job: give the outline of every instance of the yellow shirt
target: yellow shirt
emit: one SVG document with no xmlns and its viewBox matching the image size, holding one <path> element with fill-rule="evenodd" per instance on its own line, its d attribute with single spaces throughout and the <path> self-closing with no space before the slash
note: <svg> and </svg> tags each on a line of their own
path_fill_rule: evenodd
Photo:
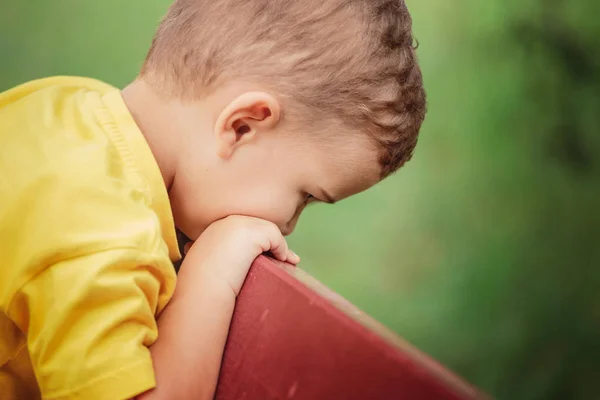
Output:
<svg viewBox="0 0 600 400">
<path fill-rule="evenodd" d="M 97 81 L 83 78 L 57 77 L 31 82 L 0 94 L 0 399 L 40 398 L 51 399 L 128 399 L 155 386 L 155 379 L 148 347 L 157 339 L 156 318 L 170 299 L 177 279 L 171 262 L 179 258 L 169 199 L 158 167 L 148 146 L 127 109 L 117 89 Z"/>
</svg>

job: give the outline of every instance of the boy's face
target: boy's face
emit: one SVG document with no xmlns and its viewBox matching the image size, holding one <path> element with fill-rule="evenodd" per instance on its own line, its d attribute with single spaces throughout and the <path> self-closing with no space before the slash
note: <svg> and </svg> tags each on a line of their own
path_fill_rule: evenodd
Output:
<svg viewBox="0 0 600 400">
<path fill-rule="evenodd" d="M 321 135 L 305 132 L 283 132 L 279 120 L 280 112 L 278 103 L 271 98 L 258 101 L 258 107 L 252 106 L 248 113 L 222 111 L 217 119 L 211 119 L 212 130 L 209 140 L 200 140 L 203 135 L 189 134 L 170 193 L 176 226 L 191 239 L 195 240 L 209 224 L 231 215 L 242 215 L 255 217 L 274 222 L 285 236 L 293 231 L 302 212 L 308 204 L 319 202 L 333 203 L 369 188 L 380 180 L 380 170 L 377 152 L 366 134 L 342 132 L 339 127 L 333 127 L 337 132 L 325 132 Z M 327 142 L 327 135 L 345 138 Z"/>
</svg>

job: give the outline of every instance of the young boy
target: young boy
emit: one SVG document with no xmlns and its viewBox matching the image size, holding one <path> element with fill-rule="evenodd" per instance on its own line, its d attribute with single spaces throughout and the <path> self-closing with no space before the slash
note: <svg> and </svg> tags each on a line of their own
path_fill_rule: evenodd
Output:
<svg viewBox="0 0 600 400">
<path fill-rule="evenodd" d="M 264 252 L 294 264 L 300 259 L 288 249 L 284 236 L 292 232 L 303 209 L 311 202 L 332 203 L 367 189 L 397 169 L 411 157 L 425 112 L 425 98 L 412 40 L 410 16 L 402 0 L 175 0 L 159 29 L 138 79 L 122 91 L 92 79 L 59 77 L 30 82 L 0 95 L 0 395 L 1 399 L 185 399 L 212 398 L 235 300 L 254 257 Z M 173 263 L 180 258 L 175 227 L 194 241 L 176 278 Z"/>
</svg>

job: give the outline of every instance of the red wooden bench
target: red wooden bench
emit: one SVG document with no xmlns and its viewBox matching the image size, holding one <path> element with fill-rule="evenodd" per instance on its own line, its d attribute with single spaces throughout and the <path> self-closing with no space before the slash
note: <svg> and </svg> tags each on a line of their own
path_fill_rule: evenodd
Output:
<svg viewBox="0 0 600 400">
<path fill-rule="evenodd" d="M 301 270 L 260 256 L 253 265 L 239 296 L 226 347 L 216 395 L 217 400 L 261 400 L 282 399 L 313 400 L 362 399 L 367 400 L 382 399 L 451 400 L 484 399 L 484 395 L 414 348 Z"/>
</svg>

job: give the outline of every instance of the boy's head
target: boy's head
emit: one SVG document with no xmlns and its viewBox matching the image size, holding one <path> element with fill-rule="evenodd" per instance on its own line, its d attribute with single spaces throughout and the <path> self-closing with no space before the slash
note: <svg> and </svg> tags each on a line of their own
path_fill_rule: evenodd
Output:
<svg viewBox="0 0 600 400">
<path fill-rule="evenodd" d="M 231 214 L 249 215 L 273 221 L 286 233 L 291 232 L 306 204 L 315 200 L 336 201 L 366 189 L 402 166 L 411 157 L 425 113 L 425 95 L 413 45 L 411 19 L 403 0 L 176 0 L 161 24 L 143 67 L 138 84 L 146 87 L 145 101 L 162 103 L 143 126 L 152 124 L 163 128 L 162 138 L 178 145 L 164 144 L 164 154 L 177 150 L 176 161 L 168 162 L 174 175 L 170 193 L 176 224 L 188 236 L 195 239 L 208 224 Z"/>
</svg>

